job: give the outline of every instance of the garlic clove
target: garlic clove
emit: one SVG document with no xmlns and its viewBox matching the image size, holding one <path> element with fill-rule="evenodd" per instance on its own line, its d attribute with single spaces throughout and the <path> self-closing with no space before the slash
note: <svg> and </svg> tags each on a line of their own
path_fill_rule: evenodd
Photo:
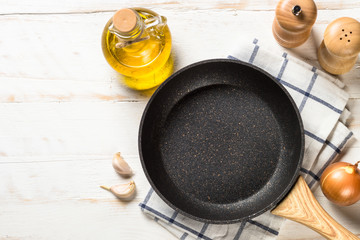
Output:
<svg viewBox="0 0 360 240">
<path fill-rule="evenodd" d="M 134 198 L 136 190 L 135 182 L 134 181 L 130 181 L 129 183 L 115 185 L 110 187 L 104 186 L 103 185 L 101 186 L 100 187 L 111 192 L 117 197 L 122 200 L 127 201 L 131 200 Z"/>
<path fill-rule="evenodd" d="M 112 165 L 116 172 L 122 176 L 125 177 L 129 177 L 133 175 L 133 171 L 132 170 L 126 161 L 121 157 L 120 152 L 119 152 L 115 154 L 114 155 L 112 162 Z"/>
</svg>

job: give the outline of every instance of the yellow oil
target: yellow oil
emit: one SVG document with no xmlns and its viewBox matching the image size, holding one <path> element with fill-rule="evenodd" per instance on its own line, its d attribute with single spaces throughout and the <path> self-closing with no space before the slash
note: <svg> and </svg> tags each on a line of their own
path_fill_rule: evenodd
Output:
<svg viewBox="0 0 360 240">
<path fill-rule="evenodd" d="M 170 31 L 167 25 L 165 25 L 162 32 L 157 34 L 149 34 L 149 39 L 131 44 L 125 47 L 119 48 L 114 46 L 121 41 L 115 34 L 108 30 L 112 23 L 112 17 L 105 26 L 102 36 L 102 49 L 107 62 L 118 72 L 123 75 L 123 82 L 129 87 L 138 90 L 143 90 L 156 87 L 172 74 L 173 70 L 173 59 L 171 56 L 171 36 Z M 151 18 L 155 13 L 146 9 L 134 8 L 143 20 L 144 22 L 147 18 Z"/>
</svg>

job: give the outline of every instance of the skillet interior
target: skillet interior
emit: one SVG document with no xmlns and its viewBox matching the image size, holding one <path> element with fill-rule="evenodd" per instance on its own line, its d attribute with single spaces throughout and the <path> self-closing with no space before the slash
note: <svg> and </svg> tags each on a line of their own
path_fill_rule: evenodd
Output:
<svg viewBox="0 0 360 240">
<path fill-rule="evenodd" d="M 226 223 L 235 222 L 256 216 L 276 205 L 289 190 L 297 177 L 303 154 L 303 133 L 301 120 L 294 102 L 283 87 L 269 75 L 254 67 L 239 61 L 223 59 L 215 59 L 197 63 L 187 67 L 174 74 L 154 93 L 145 110 L 141 123 L 139 135 L 139 150 L 144 171 L 152 186 L 162 199 L 175 209 L 186 215 L 201 221 L 217 223 Z"/>
</svg>

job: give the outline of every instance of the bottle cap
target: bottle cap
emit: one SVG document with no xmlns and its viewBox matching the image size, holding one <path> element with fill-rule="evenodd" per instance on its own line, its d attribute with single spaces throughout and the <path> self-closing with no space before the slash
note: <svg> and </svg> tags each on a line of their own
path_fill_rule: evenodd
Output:
<svg viewBox="0 0 360 240">
<path fill-rule="evenodd" d="M 135 29 L 137 22 L 137 16 L 134 10 L 126 8 L 127 9 L 121 9 L 116 12 L 113 17 L 113 24 L 116 29 L 121 32 L 126 33 L 131 31 Z"/>
<path fill-rule="evenodd" d="M 360 22 L 352 18 L 348 17 L 342 17 L 335 20 L 328 25 L 325 31 L 324 36 L 324 43 L 327 49 L 334 54 L 341 57 L 344 57 L 356 55 L 360 52 Z"/>
<path fill-rule="evenodd" d="M 276 17 L 280 26 L 289 31 L 302 31 L 313 26 L 317 16 L 317 9 L 315 4 L 313 0 L 280 0 L 276 8 Z"/>
</svg>

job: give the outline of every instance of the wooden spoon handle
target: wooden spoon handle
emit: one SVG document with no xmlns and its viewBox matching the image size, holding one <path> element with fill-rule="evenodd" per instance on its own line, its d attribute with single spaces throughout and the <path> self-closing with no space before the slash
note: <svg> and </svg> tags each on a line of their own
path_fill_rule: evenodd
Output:
<svg viewBox="0 0 360 240">
<path fill-rule="evenodd" d="M 276 208 L 271 211 L 272 214 L 280 216 L 300 223 L 314 230 L 323 236 L 328 239 L 338 239 L 359 240 L 359 238 L 334 220 L 320 205 L 316 199 L 307 185 L 304 179 L 300 176 L 290 192 L 280 203 Z"/>
</svg>

